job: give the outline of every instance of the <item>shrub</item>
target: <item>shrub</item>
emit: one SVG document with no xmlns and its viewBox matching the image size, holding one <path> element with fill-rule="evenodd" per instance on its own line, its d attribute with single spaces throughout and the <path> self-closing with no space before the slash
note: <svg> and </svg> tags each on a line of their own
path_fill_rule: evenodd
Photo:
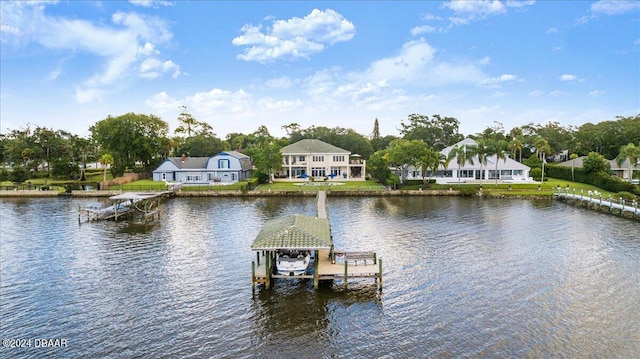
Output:
<svg viewBox="0 0 640 359">
<path fill-rule="evenodd" d="M 461 185 L 457 188 L 461 196 L 472 196 L 476 194 L 479 190 L 480 186 L 472 185 Z"/>
<path fill-rule="evenodd" d="M 540 168 L 532 168 L 530 171 L 530 176 L 536 181 L 540 181 L 542 177 L 542 169 Z"/>
</svg>

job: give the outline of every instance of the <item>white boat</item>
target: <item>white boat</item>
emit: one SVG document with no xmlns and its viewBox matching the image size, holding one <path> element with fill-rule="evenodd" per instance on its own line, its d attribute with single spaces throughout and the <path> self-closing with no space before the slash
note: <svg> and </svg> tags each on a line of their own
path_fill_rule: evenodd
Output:
<svg viewBox="0 0 640 359">
<path fill-rule="evenodd" d="M 305 274 L 311 259 L 310 252 L 305 250 L 280 250 L 276 252 L 276 267 L 279 275 L 296 276 Z"/>
</svg>

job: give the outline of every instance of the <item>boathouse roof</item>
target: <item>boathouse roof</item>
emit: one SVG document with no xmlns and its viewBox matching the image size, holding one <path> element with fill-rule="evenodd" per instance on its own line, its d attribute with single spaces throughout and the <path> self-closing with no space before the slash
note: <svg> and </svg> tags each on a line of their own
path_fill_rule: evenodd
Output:
<svg viewBox="0 0 640 359">
<path fill-rule="evenodd" d="M 305 215 L 290 215 L 265 222 L 264 226 L 257 236 L 252 245 L 253 250 L 299 249 L 306 249 L 310 250 L 323 249 L 330 249 L 332 243 L 330 231 L 330 227 L 328 219 L 319 218 Z"/>
</svg>

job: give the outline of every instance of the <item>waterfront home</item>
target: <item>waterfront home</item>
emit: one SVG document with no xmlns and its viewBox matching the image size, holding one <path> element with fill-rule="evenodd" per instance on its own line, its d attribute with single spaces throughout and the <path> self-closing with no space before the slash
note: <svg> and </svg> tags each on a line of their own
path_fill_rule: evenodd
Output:
<svg viewBox="0 0 640 359">
<path fill-rule="evenodd" d="M 497 180 L 503 183 L 508 183 L 515 182 L 519 183 L 528 182 L 534 182 L 530 176 L 530 167 L 527 166 L 508 157 L 499 160 L 495 154 L 487 157 L 486 162 L 481 165 L 476 154 L 471 160 L 464 163 L 459 166 L 457 161 L 459 156 L 452 158 L 446 168 L 441 165 L 436 172 L 432 174 L 428 170 L 424 177 L 433 179 L 438 183 L 470 183 L 468 182 L 479 183 L 482 181 Z M 474 146 L 478 143 L 471 138 L 467 138 L 451 146 L 444 148 L 441 153 L 448 157 L 454 147 Z M 407 179 L 412 180 L 423 179 L 422 169 L 410 166 L 407 175 Z"/>
<path fill-rule="evenodd" d="M 305 179 L 311 177 L 315 179 L 335 178 L 344 179 L 353 179 L 364 180 L 366 172 L 366 161 L 359 155 L 316 139 L 304 139 L 284 147 L 281 150 L 283 161 L 282 169 L 275 177 L 289 180 L 299 178 Z"/>
<path fill-rule="evenodd" d="M 616 160 L 608 160 L 610 167 L 611 173 L 616 176 L 626 181 L 630 181 L 630 173 L 629 169 L 630 167 L 632 172 L 640 171 L 640 161 L 635 165 L 630 165 L 630 161 L 627 157 L 619 166 Z M 583 168 L 583 161 L 587 156 L 581 156 L 574 159 L 558 163 L 558 165 L 562 166 L 578 168 Z"/>
<path fill-rule="evenodd" d="M 178 157 L 167 158 L 160 166 L 153 171 L 153 181 L 179 182 L 186 185 L 191 184 L 230 184 L 250 178 L 252 174 L 253 168 L 250 157 L 236 151 L 224 151 L 212 157 L 189 157 L 185 155 Z"/>
</svg>

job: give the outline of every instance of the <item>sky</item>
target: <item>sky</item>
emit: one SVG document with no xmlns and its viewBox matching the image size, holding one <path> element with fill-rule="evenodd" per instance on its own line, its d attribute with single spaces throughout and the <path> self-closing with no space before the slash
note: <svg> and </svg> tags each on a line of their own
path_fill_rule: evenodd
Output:
<svg viewBox="0 0 640 359">
<path fill-rule="evenodd" d="M 412 114 L 451 116 L 460 121 L 460 132 L 468 136 L 501 124 L 507 132 L 518 126 L 556 122 L 564 126 L 579 126 L 588 122 L 595 123 L 640 114 L 640 1 L 327 1 L 139 1 L 0 1 L 0 133 L 37 126 L 67 131 L 87 138 L 90 127 L 100 120 L 130 112 L 156 115 L 169 124 L 169 135 L 173 135 L 183 106 L 196 120 L 209 123 L 222 140 L 228 133 L 251 133 L 264 125 L 274 137 L 287 135 L 283 126 L 295 123 L 304 128 L 318 126 L 350 128 L 368 137 L 377 118 L 381 135 L 399 135 L 400 124 Z"/>
</svg>

